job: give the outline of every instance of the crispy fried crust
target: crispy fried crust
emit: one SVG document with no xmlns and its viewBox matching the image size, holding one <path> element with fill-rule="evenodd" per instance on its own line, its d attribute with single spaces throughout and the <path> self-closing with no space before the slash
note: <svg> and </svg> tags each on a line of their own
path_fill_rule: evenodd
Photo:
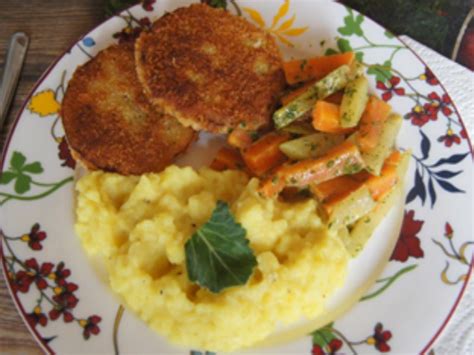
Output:
<svg viewBox="0 0 474 355">
<path fill-rule="evenodd" d="M 239 125 L 248 129 L 255 129 L 269 123 L 272 112 L 285 83 L 281 60 L 277 46 L 270 35 L 241 18 L 232 15 L 221 9 L 217 9 L 201 4 L 195 4 L 185 8 L 180 8 L 155 22 L 151 31 L 142 33 L 135 45 L 135 56 L 138 76 L 151 102 L 165 112 L 179 119 L 184 125 L 216 133 L 225 133 Z"/>
<path fill-rule="evenodd" d="M 144 94 L 136 75 L 132 44 L 120 44 L 108 48 L 99 53 L 95 58 L 77 69 L 69 83 L 62 105 L 61 114 L 68 142 L 71 148 L 87 167 L 116 172 L 126 175 L 160 171 L 172 162 L 174 157 L 185 150 L 194 137 L 193 130 L 183 127 L 175 118 L 158 113 L 149 102 Z"/>
</svg>

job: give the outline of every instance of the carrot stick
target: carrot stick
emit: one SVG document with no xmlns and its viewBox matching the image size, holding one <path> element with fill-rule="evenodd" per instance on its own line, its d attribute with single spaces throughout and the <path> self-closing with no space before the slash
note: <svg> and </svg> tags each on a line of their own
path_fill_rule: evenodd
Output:
<svg viewBox="0 0 474 355">
<path fill-rule="evenodd" d="M 289 103 L 306 91 L 307 89 L 313 85 L 314 85 L 315 81 L 313 80 L 294 90 L 281 97 L 280 101 L 283 106 L 287 105 Z"/>
<path fill-rule="evenodd" d="M 365 182 L 373 175 L 366 171 L 362 171 L 358 173 L 350 176 L 352 177 L 351 178 L 356 181 L 361 182 Z"/>
<path fill-rule="evenodd" d="M 264 196 L 267 197 L 273 197 L 279 194 L 285 187 L 285 183 L 284 179 L 280 178 L 276 175 L 274 175 L 274 176 L 263 181 L 259 189 L 259 193 Z"/>
<path fill-rule="evenodd" d="M 247 131 L 242 129 L 236 128 L 228 135 L 227 140 L 228 144 L 236 148 L 242 149 L 246 148 L 251 145 L 254 139 L 253 138 L 252 132 Z"/>
<path fill-rule="evenodd" d="M 397 166 L 401 159 L 401 153 L 398 151 L 394 151 L 385 161 L 380 176 L 371 176 L 366 182 L 368 188 L 374 200 L 378 201 L 384 197 L 395 185 L 398 181 Z"/>
<path fill-rule="evenodd" d="M 328 56 L 314 57 L 309 59 L 295 60 L 289 61 L 284 63 L 283 66 L 287 83 L 291 85 L 300 82 L 308 81 L 314 79 L 319 80 L 337 68 L 343 65 L 349 65 L 355 60 L 355 54 L 352 52 L 347 52 Z"/>
<path fill-rule="evenodd" d="M 384 163 L 384 165 L 398 166 L 399 162 L 400 163 L 402 156 L 401 152 L 397 150 L 395 150 L 387 157 Z"/>
<path fill-rule="evenodd" d="M 387 119 L 391 111 L 390 105 L 378 98 L 371 96 L 368 101 L 367 105 L 360 121 L 359 133 L 357 136 L 357 143 L 362 152 L 367 152 L 376 147 L 379 141 L 385 120 Z"/>
<path fill-rule="evenodd" d="M 260 191 L 266 196 L 270 197 L 280 192 L 286 186 L 294 186 L 303 187 L 312 184 L 319 184 L 325 181 L 344 175 L 358 173 L 364 166 L 364 162 L 356 145 L 350 141 L 346 141 L 335 147 L 323 156 L 317 159 L 312 159 L 301 161 L 292 165 L 284 165 L 277 169 L 276 173 L 271 176 L 264 182 Z"/>
<path fill-rule="evenodd" d="M 279 146 L 282 143 L 286 141 L 290 138 L 290 134 L 280 134 L 273 132 L 264 136 L 255 142 L 242 152 L 243 158 L 249 170 L 256 175 L 259 176 L 263 175 L 271 169 L 281 164 L 286 160 L 286 156 L 280 151 Z"/>
<path fill-rule="evenodd" d="M 234 149 L 227 147 L 222 147 L 218 152 L 212 163 L 210 164 L 210 168 L 219 171 L 228 170 L 226 169 L 234 170 L 241 169 L 245 166 L 241 156 L 240 152 Z"/>
<path fill-rule="evenodd" d="M 311 190 L 313 194 L 317 197 L 320 202 L 323 202 L 329 199 L 333 198 L 337 196 L 344 196 L 358 188 L 364 183 L 360 182 L 351 177 L 353 176 L 345 175 L 317 184 L 311 184 Z"/>
<path fill-rule="evenodd" d="M 340 106 L 321 100 L 317 101 L 312 114 L 313 119 L 312 121 L 313 127 L 317 130 L 322 132 L 343 134 L 348 133 L 355 130 L 352 128 L 342 128 L 340 124 Z"/>
</svg>

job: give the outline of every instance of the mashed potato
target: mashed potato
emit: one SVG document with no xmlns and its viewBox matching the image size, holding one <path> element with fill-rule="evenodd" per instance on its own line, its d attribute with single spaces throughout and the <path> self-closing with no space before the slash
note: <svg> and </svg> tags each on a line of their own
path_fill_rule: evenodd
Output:
<svg viewBox="0 0 474 355">
<path fill-rule="evenodd" d="M 136 177 L 126 177 L 110 173 L 94 172 L 82 178 L 77 185 L 78 197 L 76 230 L 87 253 L 104 259 L 108 268 L 111 288 L 123 298 L 131 309 L 155 330 L 177 344 L 216 351 L 229 351 L 249 346 L 270 334 L 279 323 L 286 324 L 296 321 L 302 317 L 313 318 L 323 311 L 327 299 L 344 281 L 349 256 L 339 238 L 329 233 L 318 216 L 314 199 L 290 204 L 260 197 L 256 191 L 259 182 L 255 179 L 249 180 L 244 173 L 234 171 L 217 172 L 207 169 L 198 170 L 171 166 L 161 173 Z M 235 217 L 247 231 L 247 237 L 259 263 L 246 285 L 229 288 L 216 295 L 193 284 L 187 279 L 184 244 L 193 232 L 209 219 L 217 200 L 227 200 Z"/>
</svg>

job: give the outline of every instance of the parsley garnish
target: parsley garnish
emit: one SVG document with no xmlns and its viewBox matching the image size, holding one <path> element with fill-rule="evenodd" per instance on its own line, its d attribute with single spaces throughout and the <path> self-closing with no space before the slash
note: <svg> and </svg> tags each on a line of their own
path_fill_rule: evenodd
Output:
<svg viewBox="0 0 474 355">
<path fill-rule="evenodd" d="M 216 293 L 227 287 L 245 284 L 251 275 L 257 262 L 252 250 L 248 245 L 249 241 L 246 237 L 246 230 L 236 222 L 226 202 L 218 201 L 209 221 L 200 227 L 185 244 L 186 264 L 189 280 Z"/>
</svg>

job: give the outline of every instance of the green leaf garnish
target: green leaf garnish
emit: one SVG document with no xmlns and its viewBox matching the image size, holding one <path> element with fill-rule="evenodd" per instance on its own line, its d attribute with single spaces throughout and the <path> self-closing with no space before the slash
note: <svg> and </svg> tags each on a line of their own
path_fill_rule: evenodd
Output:
<svg viewBox="0 0 474 355">
<path fill-rule="evenodd" d="M 257 262 L 252 250 L 249 246 L 249 242 L 246 238 L 246 230 L 236 222 L 227 204 L 222 201 L 218 201 L 209 221 L 200 227 L 185 244 L 186 263 L 189 280 L 216 293 L 227 287 L 245 284 L 250 277 Z"/>
</svg>

